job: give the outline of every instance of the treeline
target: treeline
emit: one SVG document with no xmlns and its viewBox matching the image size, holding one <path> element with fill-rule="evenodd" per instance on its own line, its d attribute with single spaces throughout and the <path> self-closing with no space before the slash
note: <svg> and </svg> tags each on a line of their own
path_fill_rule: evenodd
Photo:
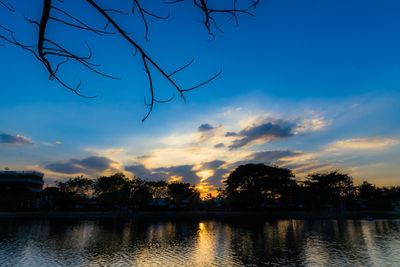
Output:
<svg viewBox="0 0 400 267">
<path fill-rule="evenodd" d="M 230 173 L 224 182 L 225 188 L 218 190 L 219 194 L 215 196 L 208 195 L 201 200 L 199 190 L 193 185 L 181 182 L 149 181 L 138 178 L 130 179 L 121 173 L 100 177 L 94 180 L 82 177 L 73 178 L 63 182 L 57 182 L 55 187 L 48 187 L 43 190 L 42 196 L 48 208 L 65 209 L 113 209 L 117 208 L 138 209 L 209 209 L 232 210 L 297 210 L 320 211 L 366 210 L 390 210 L 396 208 L 400 201 L 400 187 L 378 187 L 367 182 L 355 187 L 353 180 L 348 174 L 337 171 L 309 174 L 303 181 L 297 181 L 293 172 L 289 169 L 261 164 L 246 164 L 238 167 Z"/>
<path fill-rule="evenodd" d="M 334 171 L 323 173 L 317 173 L 309 174 L 304 180 L 300 181 L 295 180 L 295 175 L 291 170 L 262 164 L 248 164 L 237 167 L 228 177 L 225 182 L 227 186 L 224 192 L 224 197 L 228 202 L 230 207 L 237 209 L 251 209 L 310 210 L 340 211 L 347 210 L 390 210 L 396 208 L 400 202 L 400 187 L 378 187 L 365 181 L 359 186 L 354 185 L 352 177 L 339 171 Z"/>
<path fill-rule="evenodd" d="M 120 172 L 110 176 L 103 176 L 93 180 L 82 176 L 70 179 L 64 182 L 57 182 L 55 187 L 48 187 L 43 190 L 42 197 L 50 202 L 49 206 L 61 209 L 75 209 L 79 208 L 104 209 L 110 209 L 123 207 L 144 209 L 149 207 L 162 208 L 195 207 L 200 203 L 200 192 L 193 186 L 188 183 L 178 182 L 168 183 L 165 181 L 146 181 L 139 178 L 130 179 Z"/>
</svg>

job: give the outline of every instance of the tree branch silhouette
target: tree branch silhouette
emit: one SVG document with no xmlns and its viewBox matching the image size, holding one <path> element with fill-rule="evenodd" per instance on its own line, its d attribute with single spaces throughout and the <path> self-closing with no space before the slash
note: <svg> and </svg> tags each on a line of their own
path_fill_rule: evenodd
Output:
<svg viewBox="0 0 400 267">
<path fill-rule="evenodd" d="M 36 44 L 32 45 L 24 44 L 16 39 L 14 31 L 0 22 L 0 40 L 19 47 L 31 53 L 42 64 L 49 74 L 49 79 L 57 81 L 61 86 L 84 98 L 93 98 L 98 96 L 90 96 L 80 93 L 80 87 L 83 81 L 79 78 L 75 86 L 69 81 L 65 80 L 60 73 L 62 66 L 69 62 L 74 62 L 103 77 L 118 80 L 122 78 L 107 74 L 99 70 L 100 64 L 96 64 L 91 61 L 93 53 L 91 47 L 86 43 L 88 50 L 88 55 L 80 55 L 74 52 L 62 43 L 51 36 L 46 31 L 49 24 L 53 23 L 56 27 L 63 26 L 104 36 L 113 34 L 119 36 L 133 48 L 133 55 L 139 55 L 146 74 L 151 99 L 148 103 L 144 100 L 148 110 L 142 121 L 146 120 L 152 112 L 155 104 L 169 102 L 175 97 L 164 100 L 157 98 L 153 75 L 159 75 L 176 90 L 179 96 L 186 102 L 185 92 L 201 87 L 217 78 L 222 73 L 222 69 L 203 81 L 189 87 L 182 86 L 175 75 L 190 67 L 194 61 L 194 56 L 190 62 L 172 72 L 168 72 L 166 67 L 162 65 L 151 55 L 146 50 L 129 32 L 125 31 L 124 26 L 116 21 L 113 15 L 129 15 L 136 16 L 143 22 L 145 42 L 149 42 L 149 26 L 148 19 L 167 20 L 170 16 L 170 12 L 165 16 L 159 15 L 144 7 L 141 0 L 125 0 L 133 6 L 129 12 L 115 8 L 106 8 L 101 6 L 94 0 L 83 0 L 105 21 L 101 28 L 91 26 L 82 19 L 72 14 L 73 10 L 62 9 L 59 5 L 63 4 L 64 0 L 43 0 L 42 12 L 39 20 L 27 18 L 24 13 L 24 18 L 28 23 L 37 27 L 37 37 Z M 217 14 L 229 15 L 228 21 L 234 19 L 238 26 L 238 14 L 254 16 L 250 11 L 258 6 L 259 0 L 244 0 L 248 5 L 244 8 L 238 8 L 238 0 L 230 0 L 231 8 L 217 9 L 212 6 L 218 1 L 200 0 L 192 0 L 193 7 L 199 8 L 204 16 L 203 23 L 212 39 L 215 40 L 214 29 L 223 32 L 217 23 Z M 15 7 L 5 0 L 0 0 L 0 10 L 3 9 L 16 14 Z M 170 5 L 185 1 L 184 0 L 164 2 Z"/>
</svg>

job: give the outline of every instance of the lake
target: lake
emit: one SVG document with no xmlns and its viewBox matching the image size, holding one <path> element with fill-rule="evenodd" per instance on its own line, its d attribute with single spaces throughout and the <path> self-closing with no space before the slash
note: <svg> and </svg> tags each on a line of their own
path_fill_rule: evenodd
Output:
<svg viewBox="0 0 400 267">
<path fill-rule="evenodd" d="M 211 220 L 197 221 L 131 221 L 127 222 L 111 221 L 73 221 L 51 220 L 21 220 L 0 220 L 0 266 L 211 266 L 400 266 L 400 220 L 377 220 L 373 221 L 353 220 L 338 221 L 334 220 L 315 221 L 289 220 L 243 222 L 229 222 Z"/>
</svg>

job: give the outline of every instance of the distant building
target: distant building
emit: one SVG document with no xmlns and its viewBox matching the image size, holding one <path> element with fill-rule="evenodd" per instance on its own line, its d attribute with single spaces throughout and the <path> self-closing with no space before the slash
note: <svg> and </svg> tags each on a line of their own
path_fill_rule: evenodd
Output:
<svg viewBox="0 0 400 267">
<path fill-rule="evenodd" d="M 44 184 L 43 179 L 44 174 L 39 172 L 33 171 L 0 171 L 0 192 L 8 192 L 6 191 L 14 192 L 19 192 L 23 193 L 24 191 L 27 192 L 40 193 Z"/>
<path fill-rule="evenodd" d="M 0 210 L 26 210 L 35 209 L 39 208 L 39 193 L 41 193 L 44 182 L 43 181 L 43 174 L 38 172 L 32 171 L 0 171 Z"/>
</svg>

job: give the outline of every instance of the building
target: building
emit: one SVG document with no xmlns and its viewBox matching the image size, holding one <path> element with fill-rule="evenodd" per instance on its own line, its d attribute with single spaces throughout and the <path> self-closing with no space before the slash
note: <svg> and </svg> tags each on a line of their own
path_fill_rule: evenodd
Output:
<svg viewBox="0 0 400 267">
<path fill-rule="evenodd" d="M 43 181 L 43 174 L 39 172 L 31 171 L 0 171 L 0 210 L 16 210 L 37 208 L 39 205 L 39 193 L 41 193 L 44 182 Z"/>
<path fill-rule="evenodd" d="M 44 183 L 43 180 L 43 173 L 32 171 L 20 171 L 22 172 L 14 171 L 0 171 L 0 192 L 12 191 L 13 192 L 28 192 L 39 193 L 42 191 L 42 187 Z"/>
</svg>

